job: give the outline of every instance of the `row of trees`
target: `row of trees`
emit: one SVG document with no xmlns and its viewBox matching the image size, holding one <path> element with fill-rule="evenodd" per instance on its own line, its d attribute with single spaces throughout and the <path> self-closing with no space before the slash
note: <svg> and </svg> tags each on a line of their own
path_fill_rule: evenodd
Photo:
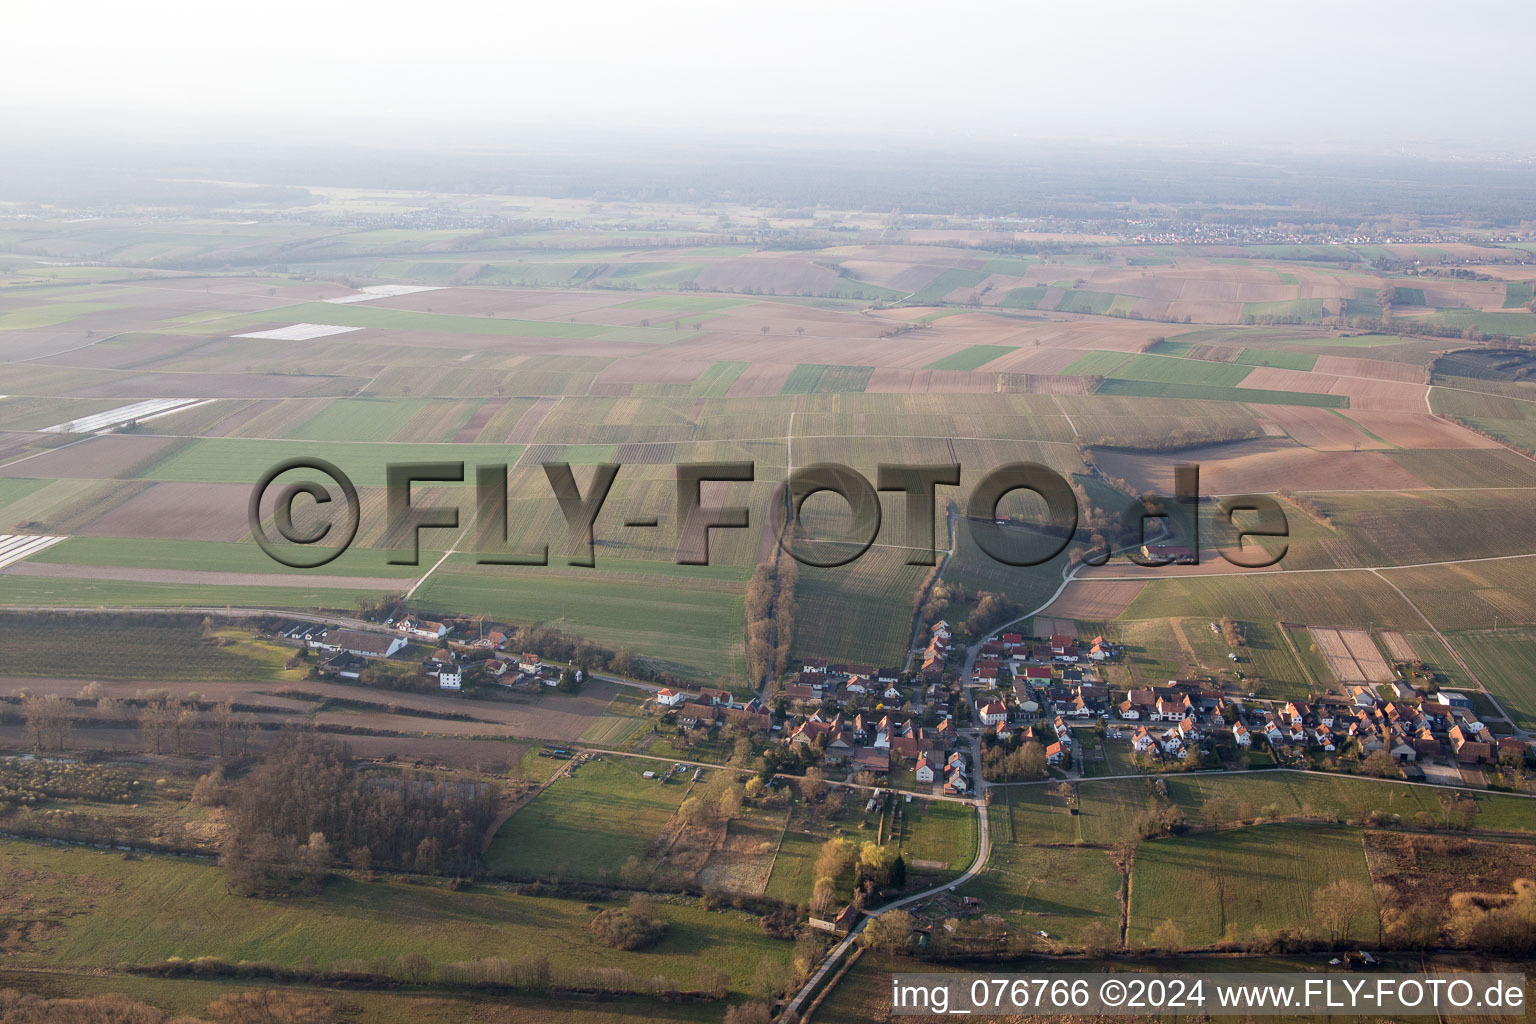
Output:
<svg viewBox="0 0 1536 1024">
<path fill-rule="evenodd" d="M 748 679 L 754 688 L 782 675 L 787 667 L 797 608 L 795 594 L 798 578 L 798 563 L 776 545 L 772 558 L 756 567 L 748 585 L 745 601 L 745 624 Z"/>
<path fill-rule="evenodd" d="M 136 722 L 145 749 L 156 754 L 185 754 L 191 749 L 193 736 L 200 731 L 211 735 L 216 753 L 221 757 L 244 753 L 256 724 L 254 716 L 236 711 L 228 700 L 207 707 L 197 694 L 179 696 L 164 690 L 141 693 L 128 700 L 107 695 L 101 684 L 93 682 L 84 687 L 75 699 L 56 694 L 24 695 L 21 700 L 22 716 L 30 742 L 36 752 L 56 752 L 66 749 L 77 721 L 94 712 L 95 720 Z"/>
</svg>

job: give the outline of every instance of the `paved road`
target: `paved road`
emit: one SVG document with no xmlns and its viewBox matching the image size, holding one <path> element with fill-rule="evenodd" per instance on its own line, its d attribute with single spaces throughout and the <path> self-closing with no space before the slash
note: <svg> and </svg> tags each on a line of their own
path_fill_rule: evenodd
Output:
<svg viewBox="0 0 1536 1024">
<path fill-rule="evenodd" d="M 789 1001 L 781 1015 L 780 1020 L 791 1021 L 798 1017 L 810 995 L 830 973 L 836 969 L 870 921 L 882 914 L 932 898 L 966 882 L 980 874 L 984 869 L 990 854 L 990 832 L 984 797 L 968 801 L 977 807 L 980 821 L 977 855 L 970 867 L 961 875 L 953 880 L 901 899 L 869 912 L 829 954 L 807 981 Z"/>
</svg>

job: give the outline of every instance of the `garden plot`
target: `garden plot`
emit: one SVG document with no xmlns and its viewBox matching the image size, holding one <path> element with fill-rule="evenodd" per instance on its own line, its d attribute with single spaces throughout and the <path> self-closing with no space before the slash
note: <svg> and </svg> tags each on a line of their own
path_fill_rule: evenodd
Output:
<svg viewBox="0 0 1536 1024">
<path fill-rule="evenodd" d="M 361 330 L 361 327 L 331 325 L 308 323 L 297 323 L 284 327 L 233 335 L 238 338 L 292 341 L 304 341 Z"/>
<path fill-rule="evenodd" d="M 80 434 L 104 431 L 132 422 L 144 422 L 174 412 L 179 412 L 206 404 L 212 400 L 180 399 L 159 399 L 140 402 L 43 428 L 40 432 Z"/>
<path fill-rule="evenodd" d="M 67 538 L 56 536 L 15 535 L 0 535 L 0 569 L 21 561 L 55 544 L 62 542 Z"/>
<path fill-rule="evenodd" d="M 1417 660 L 1418 656 L 1403 634 L 1396 631 L 1385 631 L 1380 635 L 1393 659 L 1400 662 L 1411 662 Z"/>
<path fill-rule="evenodd" d="M 348 304 L 382 298 L 395 297 L 422 292 L 442 290 L 435 286 L 386 285 L 375 285 L 362 287 L 359 294 L 328 298 L 321 301 L 333 304 Z"/>
<path fill-rule="evenodd" d="M 1331 670 L 1341 683 L 1385 682 L 1392 680 L 1392 674 L 1368 633 L 1363 631 L 1310 627 L 1310 631 Z"/>
<path fill-rule="evenodd" d="M 1339 634 L 1367 680 L 1373 682 L 1384 682 L 1392 680 L 1393 674 L 1368 632 L 1360 630 L 1340 630 Z"/>
</svg>

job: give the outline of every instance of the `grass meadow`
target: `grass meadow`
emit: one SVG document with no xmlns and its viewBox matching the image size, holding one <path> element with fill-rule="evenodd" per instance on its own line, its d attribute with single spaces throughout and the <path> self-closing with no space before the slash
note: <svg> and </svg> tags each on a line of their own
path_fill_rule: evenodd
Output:
<svg viewBox="0 0 1536 1024">
<path fill-rule="evenodd" d="M 1132 947 L 1148 945 L 1155 929 L 1164 921 L 1173 921 L 1182 932 L 1186 944 L 1199 947 L 1231 938 L 1245 938 L 1255 929 L 1299 928 L 1311 932 L 1312 894 L 1340 878 L 1358 883 L 1368 891 L 1371 884 L 1360 831 L 1352 829 L 1290 826 L 1264 826 L 1145 842 L 1137 849 L 1131 880 L 1127 944 Z M 1362 939 L 1375 938 L 1374 914 L 1362 913 L 1350 927 L 1350 935 Z"/>
<path fill-rule="evenodd" d="M 621 865 L 632 855 L 643 860 L 652 842 L 684 798 L 689 787 L 686 775 L 665 783 L 642 778 L 642 772 L 661 765 L 624 757 L 586 763 L 578 768 L 575 777 L 563 776 L 505 822 L 493 841 L 486 858 L 494 875 L 514 879 L 557 878 L 564 881 L 617 881 Z"/>
<path fill-rule="evenodd" d="M 171 956 L 268 961 L 293 967 L 309 961 L 393 959 L 405 953 L 425 953 L 434 964 L 496 956 L 516 960 L 544 954 L 555 967 L 612 966 L 647 976 L 660 974 L 686 984 L 696 978 L 702 959 L 729 972 L 738 991 L 744 989 L 761 958 L 787 960 L 790 946 L 768 938 L 752 917 L 738 912 L 710 913 L 691 901 L 658 901 L 659 914 L 670 922 L 667 936 L 643 952 L 622 952 L 598 944 L 586 928 L 593 914 L 579 901 L 521 896 L 491 885 L 458 892 L 436 885 L 334 878 L 319 896 L 274 900 L 246 899 L 227 892 L 222 871 L 209 864 L 168 857 L 127 859 L 113 852 L 0 841 L 0 871 L 13 883 L 26 879 L 18 913 L 56 922 L 50 935 L 13 954 L 11 963 L 78 968 L 106 968 L 155 962 Z"/>
</svg>

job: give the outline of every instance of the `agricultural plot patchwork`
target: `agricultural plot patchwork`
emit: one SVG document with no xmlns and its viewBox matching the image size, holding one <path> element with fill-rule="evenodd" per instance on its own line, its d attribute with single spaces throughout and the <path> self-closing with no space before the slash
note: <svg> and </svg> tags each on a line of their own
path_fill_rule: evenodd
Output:
<svg viewBox="0 0 1536 1024">
<path fill-rule="evenodd" d="M 1139 488 L 1163 485 L 1171 463 L 1199 456 L 1206 488 L 1219 493 L 1361 487 L 1381 498 L 1319 497 L 1334 525 L 1297 528 L 1296 565 L 1341 568 L 1478 556 L 1478 546 L 1523 542 L 1522 493 L 1536 481 L 1527 459 L 1411 404 L 1436 356 L 1435 408 L 1515 444 L 1536 435 L 1518 359 L 1459 344 L 1333 329 L 1316 315 L 1376 296 L 1368 275 L 1298 260 L 1307 251 L 1250 249 L 1216 256 L 1166 246 L 1130 246 L 1042 261 L 944 244 L 842 245 L 826 252 L 706 244 L 675 249 L 500 239 L 497 253 L 461 252 L 471 233 L 373 229 L 336 233 L 309 264 L 285 254 L 285 227 L 263 224 L 206 230 L 110 228 L 120 243 L 97 248 L 90 226 L 35 226 L 114 260 L 204 251 L 228 262 L 245 247 L 281 262 L 248 277 L 182 279 L 160 271 L 132 281 L 111 268 L 28 268 L 34 289 L 9 288 L 0 319 L 10 345 L 0 416 L 0 532 L 72 539 L 6 567 L 5 601 L 350 605 L 420 578 L 384 559 L 384 466 L 394 462 L 514 463 L 510 544 L 536 545 L 560 525 L 536 463 L 625 464 L 610 505 L 623 518 L 672 501 L 672 462 L 754 460 L 753 536 L 717 536 L 724 576 L 674 566 L 671 538 L 601 523 L 603 565 L 589 573 L 493 571 L 465 556 L 463 530 L 426 532 L 430 561 L 460 547 L 414 594 L 421 610 L 551 623 L 703 680 L 740 672 L 744 583 L 758 554 L 760 514 L 785 462 L 843 461 L 871 474 L 878 461 L 962 462 L 968 487 L 992 466 L 1024 459 L 1070 474 L 1110 516 L 1129 498 L 1090 473 L 1072 446 L 1099 445 L 1106 473 Z M 1157 601 L 1187 620 L 1211 616 L 1231 598 L 1253 632 L 1243 672 L 1286 694 L 1310 684 L 1270 621 L 1423 629 L 1401 599 L 1370 576 L 1265 582 L 1232 580 L 1075 583 L 1061 598 L 1068 619 L 1140 621 Z M 337 463 L 361 489 L 366 520 L 358 551 L 307 577 L 286 572 L 251 549 L 243 493 L 264 469 L 286 458 L 317 455 Z M 901 660 L 924 567 L 904 566 L 899 548 L 879 547 L 845 569 L 803 571 L 795 654 L 877 662 Z M 1030 609 L 1051 595 L 1059 565 L 1021 572 L 981 556 L 962 528 L 947 576 Z M 1514 324 L 1530 281 L 1395 284 L 1399 306 L 1464 307 Z M 1449 628 L 1477 624 L 1438 581 L 1406 577 L 1408 590 Z M 1477 613 L 1496 607 L 1536 624 L 1517 581 L 1474 587 Z M 1432 532 L 1396 528 L 1413 503 L 1382 489 L 1422 492 Z M 422 502 L 468 502 L 464 486 L 421 488 Z M 1271 448 L 1217 452 L 1200 444 L 1248 444 L 1263 436 Z M 1148 671 L 1183 661 L 1170 649 L 1149 654 Z M 879 545 L 900 543 L 893 501 Z M 1308 320 L 1285 326 L 1242 325 L 1243 316 Z M 653 599 L 648 617 L 624 611 L 641 594 Z M 1318 600 L 1329 617 L 1295 615 Z"/>
</svg>

